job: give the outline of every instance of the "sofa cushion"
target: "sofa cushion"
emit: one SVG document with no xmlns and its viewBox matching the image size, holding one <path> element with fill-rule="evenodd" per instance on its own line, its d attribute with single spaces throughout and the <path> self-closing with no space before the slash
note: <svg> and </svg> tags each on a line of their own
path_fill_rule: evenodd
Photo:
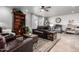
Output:
<svg viewBox="0 0 79 59">
<path fill-rule="evenodd" d="M 43 34 L 43 32 L 38 30 L 34 31 L 37 33 L 39 33 Z"/>
<path fill-rule="evenodd" d="M 49 26 L 38 26 L 38 29 L 43 29 L 48 30 L 49 28 Z"/>
</svg>

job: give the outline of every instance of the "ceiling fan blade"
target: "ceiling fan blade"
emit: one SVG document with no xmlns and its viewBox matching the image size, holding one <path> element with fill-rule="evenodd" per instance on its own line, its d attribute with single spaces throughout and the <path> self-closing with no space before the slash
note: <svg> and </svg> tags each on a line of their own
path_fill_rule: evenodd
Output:
<svg viewBox="0 0 79 59">
<path fill-rule="evenodd" d="M 41 10 L 42 8 L 43 10 L 48 12 L 49 10 L 47 9 L 52 7 L 49 6 L 41 6 Z"/>
<path fill-rule="evenodd" d="M 47 6 L 46 8 L 51 8 L 51 6 Z"/>
<path fill-rule="evenodd" d="M 41 9 L 44 9 L 45 7 L 46 6 L 41 6 Z"/>
<path fill-rule="evenodd" d="M 48 12 L 50 10 L 46 9 L 44 10 Z"/>
</svg>

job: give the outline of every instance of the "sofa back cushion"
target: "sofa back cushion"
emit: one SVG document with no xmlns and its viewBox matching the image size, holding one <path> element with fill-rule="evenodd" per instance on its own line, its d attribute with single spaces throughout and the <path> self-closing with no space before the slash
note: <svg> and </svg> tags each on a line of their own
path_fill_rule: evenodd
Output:
<svg viewBox="0 0 79 59">
<path fill-rule="evenodd" d="M 39 31 L 40 29 L 49 30 L 49 26 L 38 26 Z"/>
</svg>

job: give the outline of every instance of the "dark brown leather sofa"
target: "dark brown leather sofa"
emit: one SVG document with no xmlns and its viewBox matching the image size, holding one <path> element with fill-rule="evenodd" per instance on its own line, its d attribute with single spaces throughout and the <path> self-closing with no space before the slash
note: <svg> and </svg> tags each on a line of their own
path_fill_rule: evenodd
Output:
<svg viewBox="0 0 79 59">
<path fill-rule="evenodd" d="M 12 42 L 16 42 L 15 41 L 15 39 L 16 39 L 14 35 L 13 34 L 5 33 L 3 34 L 2 32 L 0 35 L 0 49 L 1 51 L 5 51 L 10 49 L 14 47 L 15 43 Z M 12 43 L 12 45 L 10 44 Z M 6 48 L 5 46 L 6 44 Z"/>
<path fill-rule="evenodd" d="M 2 33 L 1 35 L 5 37 L 6 43 L 7 43 L 16 39 L 15 35 L 7 33 Z"/>
<path fill-rule="evenodd" d="M 38 28 L 37 29 L 33 29 L 33 33 L 38 35 L 40 37 L 47 39 L 47 35 L 49 30 L 50 32 L 50 27 L 48 26 L 38 26 Z"/>
</svg>

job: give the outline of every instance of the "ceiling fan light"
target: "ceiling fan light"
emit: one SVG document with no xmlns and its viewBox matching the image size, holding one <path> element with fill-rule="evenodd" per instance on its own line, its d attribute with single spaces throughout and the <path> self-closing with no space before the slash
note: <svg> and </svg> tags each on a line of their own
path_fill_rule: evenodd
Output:
<svg viewBox="0 0 79 59">
<path fill-rule="evenodd" d="M 41 9 L 41 12 L 45 11 L 43 10 L 45 9 Z"/>
</svg>

